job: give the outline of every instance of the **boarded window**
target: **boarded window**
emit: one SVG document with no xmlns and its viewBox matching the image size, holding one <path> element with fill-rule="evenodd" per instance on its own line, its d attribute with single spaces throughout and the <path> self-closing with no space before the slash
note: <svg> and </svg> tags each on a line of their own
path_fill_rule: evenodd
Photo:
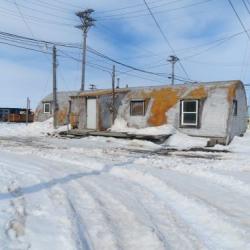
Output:
<svg viewBox="0 0 250 250">
<path fill-rule="evenodd" d="M 145 114 L 145 101 L 143 100 L 134 100 L 130 101 L 130 115 L 133 116 L 144 116 Z"/>
<path fill-rule="evenodd" d="M 198 127 L 198 118 L 199 112 L 198 114 L 199 108 L 199 101 L 197 100 L 182 100 L 181 103 L 181 126 L 187 126 L 194 127 Z"/>
<path fill-rule="evenodd" d="M 44 103 L 44 113 L 51 113 L 51 104 L 49 103 Z"/>
<path fill-rule="evenodd" d="M 236 116 L 237 116 L 238 112 L 238 104 L 237 100 L 233 100 L 233 115 Z"/>
</svg>

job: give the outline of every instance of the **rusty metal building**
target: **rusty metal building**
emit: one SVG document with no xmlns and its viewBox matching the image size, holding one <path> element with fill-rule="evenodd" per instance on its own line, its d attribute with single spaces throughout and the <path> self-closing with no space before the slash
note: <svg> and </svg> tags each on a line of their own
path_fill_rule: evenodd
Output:
<svg viewBox="0 0 250 250">
<path fill-rule="evenodd" d="M 66 91 L 64 92 L 58 92 L 57 94 L 58 108 L 58 125 L 63 125 L 67 124 L 68 120 L 69 106 L 70 96 L 75 95 L 79 92 L 75 91 Z M 53 94 L 50 94 L 41 100 L 37 107 L 35 111 L 35 118 L 34 116 L 35 121 L 43 122 L 44 121 L 52 117 L 53 117 L 52 109 L 53 101 Z"/>
<path fill-rule="evenodd" d="M 129 127 L 143 128 L 153 126 L 160 126 L 166 124 L 170 124 L 180 131 L 192 136 L 206 137 L 216 139 L 219 143 L 228 144 L 235 135 L 243 135 L 247 128 L 247 100 L 244 86 L 241 81 L 225 81 L 221 82 L 215 82 L 192 84 L 183 84 L 171 86 L 165 86 L 132 88 L 116 89 L 114 102 L 115 112 L 115 119 L 124 119 Z M 106 130 L 112 126 L 113 115 L 112 108 L 112 89 L 108 90 L 99 90 L 90 92 L 86 92 L 71 96 L 72 105 L 71 116 L 71 124 L 75 127 L 82 129 Z"/>
<path fill-rule="evenodd" d="M 215 139 L 218 143 L 228 144 L 235 135 L 243 135 L 247 128 L 247 100 L 244 86 L 241 81 L 222 81 L 216 82 L 190 84 L 184 84 L 146 87 L 124 88 L 115 89 L 114 101 L 113 96 L 112 89 L 87 91 L 83 92 L 59 92 L 58 96 L 59 110 L 59 124 L 66 124 L 69 120 L 73 128 L 86 129 L 90 129 L 100 131 L 105 131 L 111 127 L 114 119 L 122 119 L 127 123 L 128 127 L 142 128 L 169 124 L 184 133 L 193 136 L 206 137 Z M 52 94 L 42 100 L 36 111 L 36 121 L 42 121 L 52 117 L 51 104 L 52 106 Z"/>
</svg>

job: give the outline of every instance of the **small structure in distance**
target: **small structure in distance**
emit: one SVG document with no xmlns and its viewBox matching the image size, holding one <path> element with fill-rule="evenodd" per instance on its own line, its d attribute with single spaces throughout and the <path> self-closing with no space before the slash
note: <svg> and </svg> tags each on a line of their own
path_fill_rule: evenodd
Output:
<svg viewBox="0 0 250 250">
<path fill-rule="evenodd" d="M 8 122 L 25 123 L 27 120 L 27 114 L 26 116 L 27 109 L 23 108 L 0 108 L 0 122 Z M 34 120 L 34 113 L 30 110 L 32 109 L 28 109 L 28 122 L 33 122 Z"/>
</svg>

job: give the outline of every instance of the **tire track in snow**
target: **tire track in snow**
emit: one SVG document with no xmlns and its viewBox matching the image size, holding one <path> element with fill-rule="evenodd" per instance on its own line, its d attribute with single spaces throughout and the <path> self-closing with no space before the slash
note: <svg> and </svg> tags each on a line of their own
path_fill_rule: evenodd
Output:
<svg viewBox="0 0 250 250">
<path fill-rule="evenodd" d="M 133 211 L 141 222 L 149 227 L 154 232 L 155 232 L 159 240 L 163 242 L 164 249 L 173 249 L 177 250 L 181 249 L 190 250 L 198 249 L 196 250 L 207 249 L 196 236 L 190 227 L 165 203 L 158 199 L 155 194 L 135 183 L 126 181 L 120 178 L 114 178 L 109 175 L 103 175 L 101 180 L 93 180 L 93 184 L 98 182 L 98 187 L 104 190 L 124 204 L 128 209 Z M 114 183 L 116 188 L 114 189 L 107 183 Z"/>
<path fill-rule="evenodd" d="M 196 168 L 196 169 L 189 167 L 188 169 L 180 168 L 176 168 L 173 170 L 192 176 L 202 177 L 201 178 L 209 180 L 209 181 L 219 185 L 230 189 L 235 192 L 237 192 L 241 194 L 246 196 L 250 196 L 250 186 L 243 182 L 234 178 L 233 176 L 228 176 L 210 172 L 211 171 L 206 171 L 200 170 Z"/>
<path fill-rule="evenodd" d="M 143 220 L 140 220 L 137 214 L 134 210 L 130 210 L 122 201 L 110 193 L 99 187 L 99 183 L 98 179 L 93 182 L 89 180 L 83 184 L 91 193 L 95 200 L 99 203 L 110 222 L 116 230 L 115 234 L 119 237 L 119 241 L 122 249 L 141 249 L 145 250 L 158 249 L 170 249 L 170 247 L 166 241 L 164 241 L 164 237 L 158 232 L 151 226 L 147 225 Z M 96 185 L 96 181 L 98 182 Z"/>
<path fill-rule="evenodd" d="M 74 202 L 72 202 L 71 198 L 70 199 L 69 196 L 67 200 L 70 208 L 71 214 L 71 223 L 74 224 L 75 224 L 76 232 L 77 230 L 75 237 L 76 237 L 77 247 L 78 250 L 92 250 L 93 248 L 88 234 L 80 215 L 78 213 L 74 205 Z"/>
<path fill-rule="evenodd" d="M 89 249 L 94 249 L 98 250 L 100 249 L 105 250 L 118 249 L 122 249 L 119 244 L 119 243 L 115 237 L 116 230 L 110 225 L 109 220 L 99 203 L 93 198 L 90 192 L 76 181 L 72 181 L 63 188 L 67 194 L 70 206 L 73 210 L 73 215 L 75 215 L 77 220 L 78 234 L 79 232 L 81 236 L 81 231 L 83 230 L 86 237 L 82 240 L 84 241 L 84 245 L 88 244 Z"/>
<path fill-rule="evenodd" d="M 216 185 L 212 182 L 206 182 L 206 185 L 204 187 L 204 180 L 198 176 L 185 174 L 185 173 L 172 170 L 166 170 L 163 172 L 159 170 L 154 169 L 154 171 L 148 170 L 151 174 L 153 176 L 157 178 L 166 183 L 176 190 L 183 193 L 187 196 L 191 196 L 200 202 L 204 204 L 211 209 L 216 211 L 220 217 L 227 221 L 228 221 L 236 227 L 240 227 L 244 232 L 250 236 L 250 221 L 245 218 L 250 218 L 250 208 L 249 197 L 240 195 L 236 192 L 231 192 L 231 190 L 226 187 L 222 185 Z M 188 183 L 190 180 L 190 185 L 182 185 L 182 183 Z M 239 204 L 243 204 L 239 208 Z M 207 192 L 209 188 L 210 192 Z"/>
<path fill-rule="evenodd" d="M 250 249 L 250 244 L 249 240 L 245 239 L 244 234 L 230 224 L 221 219 L 220 216 L 203 204 L 199 203 L 195 200 L 185 196 L 171 188 L 165 183 L 159 179 L 149 174 L 130 169 L 129 170 L 123 169 L 113 169 L 111 173 L 116 176 L 130 180 L 139 184 L 143 187 L 150 190 L 156 194 L 159 199 L 164 200 L 169 205 L 188 223 L 193 227 L 197 234 L 201 237 L 208 248 L 215 249 Z"/>
</svg>

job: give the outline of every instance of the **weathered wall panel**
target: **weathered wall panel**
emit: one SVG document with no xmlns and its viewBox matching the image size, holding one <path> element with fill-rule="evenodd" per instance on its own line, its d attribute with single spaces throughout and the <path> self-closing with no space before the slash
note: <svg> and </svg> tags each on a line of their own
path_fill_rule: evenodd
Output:
<svg viewBox="0 0 250 250">
<path fill-rule="evenodd" d="M 63 125 L 67 124 L 68 120 L 69 104 L 70 97 L 71 95 L 75 95 L 78 92 L 74 92 L 71 91 L 67 92 L 58 92 L 57 97 L 59 111 L 58 109 L 58 125 Z M 53 117 L 52 108 L 53 100 L 53 96 L 54 95 L 50 94 L 41 101 L 38 105 L 35 112 L 35 121 L 43 122 L 43 121 L 47 120 L 52 117 Z M 49 113 L 44 113 L 44 103 L 50 103 L 51 105 L 51 112 Z"/>
<path fill-rule="evenodd" d="M 235 89 L 233 93 L 230 93 L 230 100 L 229 98 L 230 103 L 230 107 L 229 111 L 230 115 L 228 121 L 228 141 L 232 140 L 234 136 L 239 135 L 243 135 L 247 129 L 248 123 L 248 122 L 247 101 L 245 91 L 242 85 L 238 85 Z M 237 102 L 237 114 L 238 115 L 234 116 L 233 111 L 233 101 L 236 100 Z"/>
</svg>

